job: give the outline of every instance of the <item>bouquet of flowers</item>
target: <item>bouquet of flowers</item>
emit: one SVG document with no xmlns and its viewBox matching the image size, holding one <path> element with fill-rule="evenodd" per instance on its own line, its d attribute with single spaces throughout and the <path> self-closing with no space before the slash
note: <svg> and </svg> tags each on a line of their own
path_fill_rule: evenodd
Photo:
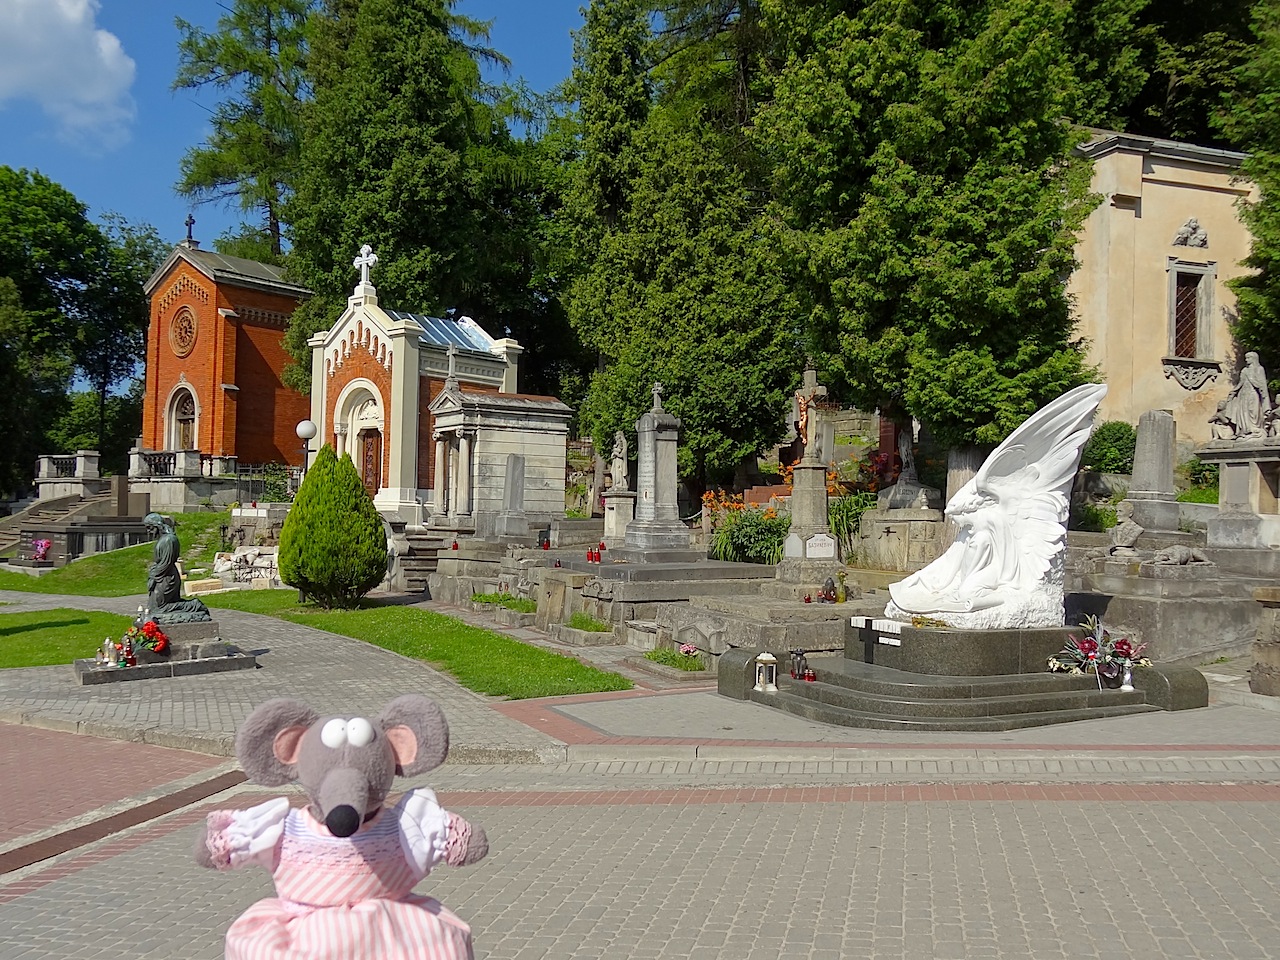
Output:
<svg viewBox="0 0 1280 960">
<path fill-rule="evenodd" d="M 165 653 L 169 648 L 170 642 L 168 636 L 164 634 L 152 619 L 139 626 L 135 624 L 127 629 L 124 639 L 130 641 L 135 649 L 141 647 L 149 649 L 159 654 Z"/>
<path fill-rule="evenodd" d="M 1048 659 L 1048 669 L 1052 672 L 1066 672 L 1078 675 L 1093 672 L 1098 676 L 1100 684 L 1103 679 L 1113 680 L 1134 666 L 1151 666 L 1151 661 L 1141 655 L 1148 644 L 1141 644 L 1135 647 L 1127 637 L 1113 638 L 1097 616 L 1090 615 L 1080 625 L 1083 631 L 1081 636 L 1069 635 L 1063 649 Z"/>
<path fill-rule="evenodd" d="M 36 539 L 32 541 L 33 559 L 37 561 L 43 561 L 47 559 L 47 555 L 52 545 L 50 540 L 46 539 Z"/>
</svg>

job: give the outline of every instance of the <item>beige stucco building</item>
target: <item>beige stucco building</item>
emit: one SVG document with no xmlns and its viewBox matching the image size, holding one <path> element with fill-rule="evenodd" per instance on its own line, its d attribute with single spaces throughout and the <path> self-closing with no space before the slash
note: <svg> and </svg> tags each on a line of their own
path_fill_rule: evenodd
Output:
<svg viewBox="0 0 1280 960">
<path fill-rule="evenodd" d="M 1246 272 L 1241 263 L 1250 251 L 1250 236 L 1238 217 L 1237 202 L 1243 197 L 1257 198 L 1254 186 L 1237 178 L 1244 154 L 1127 134 L 1097 131 L 1081 151 L 1094 161 L 1093 190 L 1104 198 L 1088 219 L 1076 250 L 1080 266 L 1068 281 L 1082 336 L 1088 340 L 1088 360 L 1099 367 L 1110 389 L 1099 411 L 1099 420 L 1124 420 L 1136 424 L 1143 411 L 1169 408 L 1176 418 L 1180 456 L 1210 439 L 1209 420 L 1228 393 L 1242 360 L 1230 331 L 1236 301 L 1226 282 Z"/>
</svg>

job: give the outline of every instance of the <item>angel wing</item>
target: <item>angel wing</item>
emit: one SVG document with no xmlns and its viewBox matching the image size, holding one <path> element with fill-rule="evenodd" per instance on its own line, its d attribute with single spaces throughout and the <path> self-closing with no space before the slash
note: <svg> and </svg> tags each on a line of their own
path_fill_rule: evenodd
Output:
<svg viewBox="0 0 1280 960">
<path fill-rule="evenodd" d="M 1071 389 L 1033 414 L 994 450 L 973 478 L 960 489 L 947 505 L 947 514 L 963 526 L 967 515 L 978 509 L 997 509 L 1003 511 L 1014 546 L 1019 552 L 1019 572 L 1026 577 L 1038 578 L 1047 572 L 1060 544 L 1072 483 L 1076 472 L 1080 450 L 1087 438 L 1098 406 L 1107 393 L 1106 384 L 1087 384 Z"/>
</svg>

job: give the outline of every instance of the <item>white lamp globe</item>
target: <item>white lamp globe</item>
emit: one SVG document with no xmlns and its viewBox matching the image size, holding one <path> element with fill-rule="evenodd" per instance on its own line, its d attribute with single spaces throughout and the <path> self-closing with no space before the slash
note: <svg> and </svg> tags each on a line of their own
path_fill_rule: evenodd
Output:
<svg viewBox="0 0 1280 960">
<path fill-rule="evenodd" d="M 305 441 L 309 441 L 317 435 L 318 429 L 316 424 L 308 418 L 296 424 L 296 435 L 301 439 Z"/>
</svg>

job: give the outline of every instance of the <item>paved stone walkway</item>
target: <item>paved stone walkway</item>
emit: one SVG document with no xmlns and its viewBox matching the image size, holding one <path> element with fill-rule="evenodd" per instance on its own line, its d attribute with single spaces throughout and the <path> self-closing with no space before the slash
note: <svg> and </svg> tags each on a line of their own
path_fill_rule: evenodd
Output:
<svg viewBox="0 0 1280 960">
<path fill-rule="evenodd" d="M 181 738 L 209 753 L 223 748 L 248 707 L 282 690 L 324 707 L 374 709 L 408 685 L 442 701 L 454 730 L 455 754 L 501 763 L 452 763 L 405 785 L 431 784 L 449 807 L 487 827 L 492 855 L 474 867 L 438 872 L 421 885 L 473 924 L 478 960 L 844 960 L 1025 960 L 1280 960 L 1280 713 L 1241 689 L 1239 665 L 1221 665 L 1211 708 L 990 734 L 909 734 L 828 728 L 700 691 L 659 691 L 502 703 L 471 694 L 426 666 L 333 635 L 247 615 L 219 612 L 229 634 L 266 652 L 259 672 L 78 688 L 65 668 L 0 672 L 0 719 L 15 716 L 27 726 L 0 725 L 0 751 L 8 774 L 52 750 L 80 791 L 68 825 L 102 818 L 168 789 L 218 776 L 232 765 L 206 767 L 166 785 L 139 775 L 139 792 L 93 808 L 81 781 L 99 777 L 104 740 L 36 730 L 34 724 L 115 733 L 137 726 L 151 742 Z M 268 794 L 245 785 L 0 876 L 0 959 L 219 958 L 226 926 L 250 903 L 273 892 L 265 873 L 200 871 L 189 858 L 198 823 L 212 806 L 247 806 Z M 27 606 L 133 610 L 137 600 L 103 601 L 2 594 Z M 113 743 L 115 766 L 144 771 L 148 743 Z M 27 800 L 7 779 L 2 800 L 13 809 Z M 0 859 L 26 838 L 0 843 Z M 370 669 L 350 669 L 355 649 Z"/>
<path fill-rule="evenodd" d="M 441 704 L 450 724 L 455 762 L 564 759 L 563 747 L 545 735 L 493 712 L 490 698 L 471 692 L 428 665 L 364 643 L 304 626 L 237 611 L 216 610 L 224 637 L 257 654 L 262 669 L 201 676 L 79 686 L 69 665 L 0 672 L 0 722 L 20 723 L 232 756 L 235 729 L 255 706 L 275 696 L 300 696 L 321 712 L 357 710 L 374 713 L 395 696 L 408 692 L 423 692 Z M 5 612 L 66 607 L 133 614 L 140 598 L 83 598 L 0 591 Z"/>
</svg>

